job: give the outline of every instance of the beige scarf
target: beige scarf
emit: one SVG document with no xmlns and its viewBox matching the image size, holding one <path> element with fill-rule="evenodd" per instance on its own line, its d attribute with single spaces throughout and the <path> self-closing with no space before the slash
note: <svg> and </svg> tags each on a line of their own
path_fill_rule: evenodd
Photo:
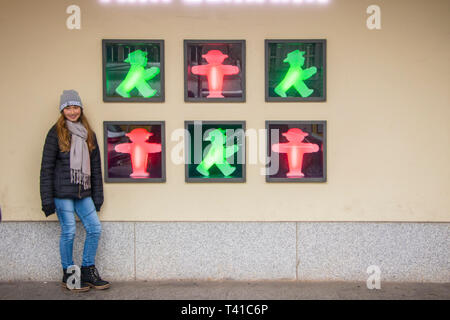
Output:
<svg viewBox="0 0 450 320">
<path fill-rule="evenodd" d="M 91 172 L 89 151 L 87 143 L 87 137 L 88 133 L 86 128 L 82 124 L 81 122 L 72 122 L 66 119 L 66 124 L 68 129 L 71 134 L 70 164 L 71 174 L 71 183 L 82 184 L 85 190 L 90 188 L 91 179 L 90 178 Z"/>
</svg>

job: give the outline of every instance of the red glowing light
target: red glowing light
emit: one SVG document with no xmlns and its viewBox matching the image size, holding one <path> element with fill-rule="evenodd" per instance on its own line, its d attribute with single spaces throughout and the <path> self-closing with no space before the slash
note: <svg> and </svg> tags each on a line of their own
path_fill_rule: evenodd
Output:
<svg viewBox="0 0 450 320">
<path fill-rule="evenodd" d="M 300 129 L 296 128 L 291 128 L 286 132 L 281 135 L 286 137 L 289 142 L 287 143 L 281 143 L 272 145 L 272 151 L 280 153 L 287 153 L 289 170 L 286 177 L 293 178 L 305 177 L 302 171 L 303 160 L 304 153 L 313 153 L 319 151 L 319 147 L 317 144 L 307 143 L 302 142 L 306 136 L 310 135 L 304 132 Z"/>
<path fill-rule="evenodd" d="M 142 128 L 138 128 L 125 135 L 133 142 L 120 144 L 115 146 L 115 151 L 122 153 L 129 153 L 131 156 L 132 168 L 132 172 L 129 177 L 136 178 L 145 178 L 150 176 L 149 172 L 147 172 L 148 154 L 151 153 L 160 153 L 162 148 L 161 144 L 155 143 L 150 143 L 146 141 L 154 134 Z"/>
<path fill-rule="evenodd" d="M 209 63 L 206 65 L 192 66 L 192 73 L 196 75 L 202 75 L 207 76 L 208 81 L 209 93 L 208 98 L 225 98 L 222 94 L 223 84 L 223 79 L 225 75 L 233 75 L 239 73 L 239 67 L 230 65 L 222 65 L 223 61 L 229 56 L 224 54 L 218 50 L 211 50 L 206 54 L 201 56 Z"/>
</svg>

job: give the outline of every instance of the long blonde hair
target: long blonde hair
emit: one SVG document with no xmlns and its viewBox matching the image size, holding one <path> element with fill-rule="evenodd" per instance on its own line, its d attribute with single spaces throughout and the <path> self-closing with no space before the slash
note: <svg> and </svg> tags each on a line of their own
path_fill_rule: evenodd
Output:
<svg viewBox="0 0 450 320">
<path fill-rule="evenodd" d="M 63 113 L 62 113 L 57 121 L 56 126 L 59 147 L 62 152 L 69 152 L 71 147 L 71 135 L 66 125 L 66 119 Z M 88 134 L 87 139 L 88 148 L 91 153 L 95 148 L 94 137 L 94 133 L 90 127 L 87 119 L 81 111 L 81 114 L 79 120 L 87 130 Z"/>
</svg>

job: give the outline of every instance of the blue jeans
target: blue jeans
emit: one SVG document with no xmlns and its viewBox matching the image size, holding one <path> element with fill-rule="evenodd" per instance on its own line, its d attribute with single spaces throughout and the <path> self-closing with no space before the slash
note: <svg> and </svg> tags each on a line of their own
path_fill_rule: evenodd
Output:
<svg viewBox="0 0 450 320">
<path fill-rule="evenodd" d="M 74 265 L 73 258 L 73 244 L 75 236 L 76 226 L 74 212 L 78 215 L 86 231 L 86 236 L 83 255 L 82 266 L 88 266 L 95 265 L 95 258 L 98 246 L 98 242 L 101 234 L 101 225 L 93 201 L 91 197 L 87 197 L 82 199 L 65 199 L 55 198 L 56 212 L 61 226 L 60 249 L 61 261 L 63 269 L 67 269 L 69 266 Z"/>
</svg>

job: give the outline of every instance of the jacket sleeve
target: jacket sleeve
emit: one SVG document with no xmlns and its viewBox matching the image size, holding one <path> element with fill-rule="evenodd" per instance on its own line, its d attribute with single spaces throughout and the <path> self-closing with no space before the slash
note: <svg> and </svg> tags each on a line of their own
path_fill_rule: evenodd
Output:
<svg viewBox="0 0 450 320">
<path fill-rule="evenodd" d="M 45 142 L 43 149 L 41 165 L 40 176 L 40 190 L 42 209 L 47 217 L 55 212 L 54 195 L 54 181 L 56 161 L 57 155 L 59 150 L 58 139 L 53 126 L 48 133 Z"/>
<path fill-rule="evenodd" d="M 103 183 L 102 178 L 101 161 L 100 152 L 96 137 L 94 134 L 95 149 L 91 153 L 90 159 L 91 163 L 91 186 L 92 198 L 97 211 L 99 212 L 104 200 L 103 191 Z"/>
</svg>

